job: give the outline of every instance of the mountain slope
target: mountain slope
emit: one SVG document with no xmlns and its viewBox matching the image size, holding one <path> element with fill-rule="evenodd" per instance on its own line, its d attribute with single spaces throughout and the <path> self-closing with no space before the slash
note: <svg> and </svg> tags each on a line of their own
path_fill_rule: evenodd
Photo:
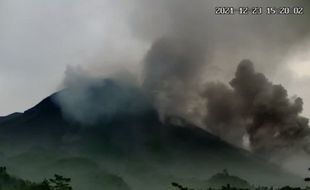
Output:
<svg viewBox="0 0 310 190">
<path fill-rule="evenodd" d="M 78 157 L 85 159 L 97 164 L 100 169 L 118 175 L 134 189 L 167 189 L 172 181 L 177 181 L 189 183 L 197 183 L 205 181 L 213 174 L 226 168 L 254 184 L 279 185 L 285 183 L 297 183 L 299 179 L 283 171 L 278 167 L 269 163 L 246 151 L 232 146 L 207 132 L 179 118 L 172 118 L 165 123 L 161 122 L 156 111 L 137 88 L 125 88 L 117 83 L 109 80 L 99 85 L 84 89 L 88 98 L 101 106 L 108 105 L 114 109 L 113 113 L 92 111 L 93 102 L 89 105 L 81 100 L 89 101 L 83 97 L 77 101 L 77 107 L 80 111 L 86 106 L 88 115 L 97 114 L 97 122 L 78 122 L 64 111 L 63 104 L 59 104 L 59 97 L 63 97 L 64 93 L 68 97 L 74 96 L 75 89 L 67 89 L 47 97 L 37 105 L 21 114 L 17 114 L 13 117 L 1 118 L 0 123 L 0 139 L 2 143 L 0 147 L 4 154 L 2 162 L 13 168 L 20 176 L 38 180 L 43 174 L 48 174 L 56 168 L 61 169 L 61 163 L 65 160 Z M 99 176 L 96 170 L 85 171 L 83 175 L 78 176 L 79 180 L 83 179 L 87 185 L 91 179 L 80 176 Z M 143 109 L 136 110 L 135 102 L 143 102 Z M 72 174 L 78 166 L 74 165 L 71 170 L 67 168 L 65 174 Z M 28 162 L 32 155 L 36 158 L 34 163 Z M 122 102 L 119 106 L 114 103 Z M 40 153 L 36 153 L 39 148 Z M 75 180 L 73 175 L 73 185 Z"/>
</svg>

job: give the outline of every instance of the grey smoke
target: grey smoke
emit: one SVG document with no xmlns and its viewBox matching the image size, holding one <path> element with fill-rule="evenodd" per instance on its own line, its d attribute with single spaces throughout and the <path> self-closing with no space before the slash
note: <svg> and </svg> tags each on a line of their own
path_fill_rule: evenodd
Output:
<svg viewBox="0 0 310 190">
<path fill-rule="evenodd" d="M 302 149 L 307 152 L 308 147 L 309 128 L 308 119 L 300 116 L 303 108 L 303 102 L 301 98 L 297 97 L 289 98 L 286 90 L 283 86 L 273 84 L 261 73 L 255 71 L 252 62 L 248 60 L 244 60 L 239 64 L 234 78 L 230 83 L 232 89 L 222 84 L 207 84 L 206 89 L 203 95 L 208 101 L 207 105 L 208 113 L 205 121 L 207 125 L 214 133 L 231 141 L 236 140 L 233 144 L 241 144 L 240 140 L 245 134 L 249 135 L 250 144 L 252 151 L 263 154 L 267 154 L 290 150 L 297 150 Z"/>
<path fill-rule="evenodd" d="M 145 57 L 141 57 L 143 64 L 141 85 L 144 92 L 148 94 L 153 104 L 157 109 L 163 121 L 170 116 L 182 117 L 219 136 L 224 140 L 242 147 L 244 137 L 248 135 L 251 150 L 258 153 L 269 154 L 288 150 L 299 149 L 307 152 L 308 126 L 308 121 L 301 116 L 302 112 L 303 101 L 296 97 L 290 98 L 284 87 L 280 85 L 275 85 L 266 78 L 272 76 L 271 81 L 284 80 L 283 78 L 279 79 L 276 72 L 284 73 L 286 54 L 302 43 L 309 40 L 308 11 L 309 5 L 308 1 L 289 1 L 283 2 L 270 0 L 248 1 L 223 1 L 201 0 L 190 1 L 186 0 L 132 0 L 128 24 L 134 39 L 150 46 L 145 53 Z M 305 16 L 214 16 L 214 6 L 259 6 L 305 6 Z M 63 105 L 71 107 L 66 112 L 73 113 L 78 120 L 95 121 L 102 117 L 102 109 L 100 104 L 94 104 L 92 99 L 86 98 L 84 94 L 89 85 L 87 82 L 83 90 L 72 94 L 82 98 L 72 102 L 71 96 L 64 97 Z M 256 69 L 264 74 L 255 71 L 252 64 L 248 61 L 244 61 L 239 65 L 235 76 L 233 75 L 237 64 L 245 57 L 249 57 L 255 63 Z M 83 111 L 78 115 L 76 110 L 84 110 L 84 106 L 76 108 L 74 104 L 86 101 L 86 118 Z M 87 116 L 92 112 L 89 106 L 94 106 L 99 112 L 94 119 Z M 105 59 L 100 60 L 104 66 Z M 234 77 L 230 85 L 226 85 Z M 309 102 L 306 96 L 305 103 Z M 84 83 L 78 81 L 78 85 Z"/>
<path fill-rule="evenodd" d="M 241 112 L 243 108 L 240 106 L 242 102 L 237 96 L 231 88 L 222 83 L 218 82 L 209 82 L 205 87 L 204 91 L 200 95 L 207 100 L 206 106 L 207 112 L 206 116 L 203 118 L 206 127 L 214 134 L 227 141 L 240 147 L 244 146 L 243 145 L 243 137 L 246 133 L 246 120 L 242 118 Z"/>
<path fill-rule="evenodd" d="M 173 115 L 177 115 L 188 118 L 197 124 L 202 124 L 199 118 L 204 117 L 203 100 L 198 95 L 204 82 L 213 81 L 228 82 L 231 78 L 238 62 L 246 57 L 250 57 L 256 64 L 257 68 L 268 76 L 278 77 L 272 71 L 282 72 L 285 68 L 285 56 L 290 50 L 301 42 L 309 39 L 309 28 L 307 24 L 308 13 L 301 17 L 283 16 L 226 16 L 214 16 L 214 6 L 279 6 L 305 6 L 305 11 L 309 4 L 305 1 L 289 1 L 285 2 L 273 1 L 246 2 L 242 1 L 222 1 L 200 0 L 195 1 L 177 0 L 139 1 L 134 5 L 134 10 L 130 18 L 130 25 L 134 36 L 152 44 L 144 60 L 143 84 L 151 92 L 156 105 L 163 117 Z"/>
<path fill-rule="evenodd" d="M 164 38 L 155 42 L 146 56 L 144 68 L 144 78 L 143 87 L 150 96 L 158 110 L 163 120 L 169 116 L 175 116 L 190 117 L 194 115 L 196 103 L 195 96 L 197 99 L 197 87 L 199 80 L 199 75 L 203 70 L 205 63 L 205 57 L 206 51 L 197 44 L 191 41 L 187 41 L 187 39 L 168 39 Z"/>
<path fill-rule="evenodd" d="M 243 113 L 246 109 L 241 105 L 250 102 L 249 97 L 243 96 L 237 81 L 238 77 L 231 83 L 234 90 L 218 82 L 210 84 L 211 81 L 222 81 L 227 82 L 231 78 L 237 62 L 247 56 L 254 60 L 259 70 L 264 71 L 268 75 L 283 62 L 283 55 L 299 42 L 308 38 L 309 30 L 306 24 L 308 16 L 307 11 L 304 17 L 270 16 L 236 16 L 226 17 L 214 15 L 214 6 L 255 6 L 256 2 L 232 1 L 201 1 L 171 0 L 147 1 L 133 0 L 131 14 L 129 14 L 129 26 L 134 37 L 151 45 L 143 60 L 142 86 L 144 91 L 149 95 L 163 120 L 167 117 L 174 116 L 182 117 L 218 135 L 227 141 L 241 146 L 243 136 L 248 132 L 254 150 L 266 149 L 261 146 L 257 134 L 266 128 L 256 129 L 258 124 L 251 120 L 260 118 L 247 116 Z M 274 94 L 270 97 L 283 95 L 283 100 L 288 99 L 285 90 L 280 86 L 274 86 L 262 76 L 261 82 L 266 83 L 261 91 L 274 89 Z M 287 107 L 291 109 L 292 115 L 300 115 L 302 101 L 298 99 L 293 103 L 287 100 Z M 304 1 L 286 2 L 285 5 L 295 6 L 310 6 Z M 260 6 L 283 5 L 276 1 L 260 1 Z M 296 118 L 300 122 L 305 124 L 305 119 Z M 204 82 L 210 83 L 205 87 Z M 255 123 L 249 128 L 251 122 Z M 84 82 L 78 82 L 79 86 Z M 80 92 L 84 95 L 84 89 Z M 250 113 L 254 115 L 260 113 Z M 251 82 L 255 83 L 254 78 Z"/>
<path fill-rule="evenodd" d="M 90 126 L 98 124 L 107 123 L 116 118 L 117 119 L 123 115 L 134 115 L 143 113 L 151 109 L 151 105 L 149 104 L 147 99 L 142 92 L 137 86 L 134 81 L 135 81 L 131 75 L 123 72 L 121 78 L 118 78 L 117 75 L 110 78 L 100 78 L 92 76 L 85 71 L 77 69 L 67 68 L 66 77 L 64 83 L 65 89 L 58 93 L 54 100 L 60 105 L 63 115 L 70 121 L 77 122 L 85 126 Z"/>
</svg>

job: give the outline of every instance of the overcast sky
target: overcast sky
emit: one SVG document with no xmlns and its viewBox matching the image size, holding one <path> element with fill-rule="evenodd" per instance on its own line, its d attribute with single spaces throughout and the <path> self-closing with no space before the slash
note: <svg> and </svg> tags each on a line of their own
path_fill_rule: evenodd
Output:
<svg viewBox="0 0 310 190">
<path fill-rule="evenodd" d="M 138 41 L 132 41 L 129 33 L 124 21 L 126 11 L 122 11 L 120 6 L 118 6 L 116 1 L 93 0 L 89 1 L 76 0 L 72 1 L 55 0 L 51 1 L 31 0 L 22 1 L 18 0 L 0 0 L 0 87 L 1 91 L 0 98 L 0 115 L 8 114 L 16 111 L 23 111 L 58 89 L 64 76 L 64 72 L 69 64 L 72 66 L 90 63 L 99 61 L 99 57 L 107 57 L 114 52 L 122 52 L 122 56 L 128 56 L 139 57 L 135 55 L 141 45 L 137 46 Z M 128 49 L 134 49 L 129 52 Z M 121 40 L 122 44 L 118 44 Z"/>
<path fill-rule="evenodd" d="M 146 19 L 147 23 L 138 27 L 144 27 L 148 30 L 152 30 L 161 22 L 165 23 L 160 12 L 152 11 L 152 7 L 136 6 L 141 0 L 124 1 L 114 0 L 91 0 L 87 1 L 79 0 L 0 0 L 0 111 L 0 115 L 5 115 L 14 112 L 21 112 L 31 107 L 61 87 L 67 66 L 78 66 L 88 68 L 87 65 L 98 66 L 103 73 L 120 68 L 137 71 L 144 54 L 151 44 L 150 39 L 135 36 L 137 32 L 132 30 L 132 16 L 139 18 L 139 9 L 143 9 L 142 18 L 146 12 L 160 19 Z M 284 83 L 292 95 L 297 94 L 305 100 L 305 114 L 310 117 L 310 45 L 309 40 L 303 40 L 291 47 L 290 53 L 282 56 L 286 59 L 278 71 L 267 71 L 267 76 L 277 83 Z M 253 58 L 255 63 L 262 56 L 251 49 L 245 48 L 239 52 L 241 56 L 236 56 L 226 47 L 232 47 L 230 42 L 223 50 L 214 52 L 214 61 L 232 60 L 234 65 L 238 64 L 238 60 L 242 58 L 242 53 L 246 52 L 245 58 Z M 225 31 L 215 31 L 221 33 L 221 37 L 231 35 Z M 264 18 L 263 26 L 274 18 Z M 279 24 L 280 28 L 285 30 L 286 25 Z M 235 29 L 233 35 L 237 35 L 239 29 Z M 270 30 L 261 30 L 267 34 Z M 291 32 L 291 28 L 287 28 L 287 32 Z M 225 42 L 218 45 L 224 47 Z M 215 23 L 215 27 L 222 28 Z M 234 73 L 229 72 L 228 77 Z M 260 68 L 258 65 L 258 69 L 267 70 Z"/>
</svg>

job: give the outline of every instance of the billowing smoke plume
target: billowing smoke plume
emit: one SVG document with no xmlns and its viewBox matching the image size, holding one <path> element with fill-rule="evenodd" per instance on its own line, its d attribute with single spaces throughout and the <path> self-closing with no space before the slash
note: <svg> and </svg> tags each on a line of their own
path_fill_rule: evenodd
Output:
<svg viewBox="0 0 310 190">
<path fill-rule="evenodd" d="M 218 82 L 211 82 L 206 85 L 204 90 L 201 95 L 207 100 L 207 114 L 204 118 L 205 126 L 214 134 L 215 134 L 224 140 L 241 147 L 243 146 L 243 137 L 246 133 L 245 122 L 242 117 L 240 113 L 242 110 L 241 104 L 241 100 L 237 98 L 236 94 L 229 87 L 222 83 Z"/>
<path fill-rule="evenodd" d="M 170 116 L 179 116 L 191 120 L 196 123 L 199 123 L 200 119 L 204 113 L 201 109 L 201 100 L 198 93 L 198 89 L 201 82 L 201 76 L 206 70 L 206 66 L 211 57 L 209 53 L 213 46 L 212 39 L 210 36 L 213 32 L 210 25 L 210 18 L 207 16 L 210 12 L 207 4 L 212 2 L 200 1 L 190 4 L 186 1 L 148 1 L 143 1 L 137 0 L 137 13 L 145 15 L 142 17 L 133 13 L 132 20 L 133 26 L 132 30 L 135 36 L 144 40 L 150 41 L 151 45 L 144 59 L 143 80 L 143 87 L 151 97 L 155 106 L 159 111 L 162 120 Z M 153 21 L 154 25 L 150 25 Z"/>
<path fill-rule="evenodd" d="M 155 106 L 156 106 L 163 120 L 168 116 L 175 115 L 185 117 L 191 117 L 192 121 L 194 117 L 200 117 L 201 115 L 195 111 L 199 98 L 197 92 L 199 77 L 203 70 L 205 61 L 205 50 L 200 46 L 192 41 L 186 41 L 186 39 L 160 39 L 153 44 L 145 59 L 144 80 L 143 87 L 151 97 Z"/>
<path fill-rule="evenodd" d="M 306 151 L 309 132 L 308 119 L 300 116 L 303 103 L 300 97 L 289 98 L 286 90 L 283 86 L 273 84 L 261 73 L 255 72 L 253 65 L 250 61 L 244 60 L 239 65 L 235 74 L 235 78 L 230 83 L 232 89 L 222 84 L 207 84 L 203 96 L 208 100 L 207 107 L 208 113 L 205 121 L 208 128 L 214 133 L 227 140 L 236 144 L 240 144 L 243 136 L 248 134 L 250 142 L 251 148 L 254 152 L 265 153 L 270 153 L 279 152 L 290 149 L 298 149 L 302 148 Z"/>
<path fill-rule="evenodd" d="M 242 146 L 244 137 L 248 135 L 253 151 L 268 151 L 278 146 L 293 146 L 291 142 L 284 143 L 285 139 L 291 137 L 301 138 L 305 126 L 307 126 L 307 121 L 299 116 L 302 110 L 302 101 L 298 97 L 293 100 L 289 99 L 286 91 L 282 86 L 272 84 L 261 74 L 257 74 L 249 64 L 242 63 L 239 67 L 234 80 L 231 83 L 231 87 L 225 85 L 221 82 L 230 80 L 237 62 L 245 56 L 250 57 L 256 62 L 259 70 L 266 71 L 267 75 L 283 61 L 283 55 L 294 45 L 307 38 L 309 34 L 309 29 L 306 24 L 309 15 L 305 12 L 303 17 L 290 17 L 282 16 L 272 17 L 264 15 L 256 17 L 252 16 L 243 17 L 238 15 L 226 17 L 214 15 L 214 7 L 219 6 L 256 6 L 256 2 L 235 1 L 231 2 L 225 1 L 221 2 L 208 0 L 199 1 L 175 0 L 160 0 L 156 1 L 146 0 L 132 0 L 132 11 L 129 15 L 129 28 L 136 39 L 149 43 L 150 47 L 144 58 L 143 65 L 142 81 L 143 91 L 147 93 L 164 121 L 166 117 L 175 116 L 183 117 L 212 132 L 229 142 Z M 61 102 L 71 108 L 66 110 L 82 120 L 96 120 L 101 117 L 101 113 L 94 118 L 84 118 L 86 114 L 76 114 L 79 109 L 83 113 L 84 106 L 77 110 L 70 95 Z M 284 6 L 283 2 L 263 0 L 259 2 L 261 6 Z M 99 105 L 94 103 L 88 98 L 80 98 L 76 102 L 86 101 L 86 105 L 96 105 L 96 110 L 105 110 Z M 74 93 L 78 97 L 84 97 L 89 85 L 87 81 L 82 90 Z M 303 1 L 297 2 L 286 2 L 285 5 L 292 6 L 310 6 Z M 85 113 L 89 113 L 90 106 L 87 106 Z M 295 131 L 300 126 L 300 132 Z M 78 85 L 85 84 L 78 81 Z M 209 85 L 202 85 L 207 81 Z M 222 81 L 213 83 L 209 81 Z M 271 146 L 265 147 L 270 142 Z M 105 65 L 105 60 L 101 60 Z M 124 62 L 129 60 L 120 60 Z"/>
<path fill-rule="evenodd" d="M 158 110 L 163 118 L 173 115 L 184 117 L 201 126 L 201 118 L 205 117 L 205 107 L 201 106 L 206 101 L 199 96 L 202 84 L 207 81 L 215 81 L 228 82 L 231 78 L 237 63 L 245 57 L 250 57 L 256 64 L 259 70 L 264 72 L 268 76 L 284 62 L 284 56 L 290 49 L 301 41 L 306 40 L 309 34 L 309 30 L 305 25 L 308 13 L 299 18 L 282 16 L 272 17 L 264 15 L 257 17 L 250 16 L 246 17 L 236 15 L 225 17 L 214 15 L 215 6 L 257 6 L 258 2 L 232 1 L 219 1 L 205 0 L 201 1 L 173 0 L 143 1 L 137 0 L 138 3 L 134 6 L 134 11 L 130 18 L 130 24 L 134 36 L 151 44 L 144 61 L 144 67 L 143 80 L 144 86 L 151 95 Z M 260 0 L 259 6 L 306 6 L 305 1 L 284 2 Z"/>
<path fill-rule="evenodd" d="M 249 57 L 255 62 L 258 69 L 269 76 L 277 69 L 281 69 L 285 62 L 285 56 L 292 48 L 309 39 L 309 30 L 308 23 L 309 13 L 305 12 L 304 16 L 237 16 L 219 16 L 214 14 L 214 7 L 219 6 L 304 6 L 305 10 L 310 6 L 306 1 L 290 1 L 282 2 L 274 0 L 245 1 L 241 0 L 225 1 L 199 0 L 195 1 L 183 0 L 132 0 L 129 7 L 133 8 L 128 15 L 129 21 L 130 36 L 143 43 L 150 48 L 140 54 L 147 54 L 143 58 L 142 91 L 148 95 L 157 109 L 163 121 L 168 117 L 175 116 L 184 118 L 208 130 L 229 142 L 243 147 L 244 139 L 248 137 L 251 150 L 255 152 L 268 153 L 290 149 L 307 149 L 308 127 L 308 120 L 300 116 L 303 103 L 301 99 L 296 97 L 290 98 L 285 89 L 280 85 L 274 85 L 262 74 L 255 72 L 252 63 L 244 61 L 239 65 L 230 86 L 225 84 L 232 78 L 237 63 L 245 57 Z M 71 95 L 63 97 L 62 104 L 69 109 L 64 109 L 79 120 L 86 121 L 90 120 L 96 122 L 106 110 L 103 105 L 94 101 L 88 94 L 88 87 L 93 85 L 86 84 L 82 91 L 75 92 Z M 94 118 L 85 116 L 91 115 L 91 106 L 95 106 L 95 110 L 99 110 Z M 73 103 L 72 96 L 82 97 Z M 116 112 L 123 106 L 114 105 Z M 77 103 L 85 106 L 76 107 Z M 126 63 L 127 59 L 119 61 Z M 130 102 L 132 97 L 124 102 Z M 105 63 L 104 57 L 100 62 Z M 122 42 L 118 38 L 114 41 Z M 79 86 L 84 82 L 78 82 Z M 117 99 L 116 103 L 122 102 Z M 128 52 L 133 50 L 128 48 Z"/>
</svg>

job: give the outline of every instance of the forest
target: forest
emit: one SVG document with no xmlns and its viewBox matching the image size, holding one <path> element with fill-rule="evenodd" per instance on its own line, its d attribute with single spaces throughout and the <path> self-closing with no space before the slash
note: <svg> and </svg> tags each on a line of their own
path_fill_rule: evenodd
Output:
<svg viewBox="0 0 310 190">
<path fill-rule="evenodd" d="M 218 173 L 213 176 L 208 180 L 210 187 L 206 188 L 191 188 L 180 184 L 176 182 L 172 182 L 171 185 L 175 190 L 310 190 L 310 186 L 302 187 L 296 187 L 286 186 L 282 187 L 264 186 L 257 186 L 251 185 L 246 181 L 236 176 L 230 175 L 227 170 L 223 170 L 222 172 Z M 52 177 L 54 178 L 45 179 L 41 182 L 33 182 L 26 180 L 21 179 L 17 177 L 10 175 L 7 171 L 6 167 L 0 167 L 0 190 L 73 190 L 70 184 L 71 180 L 72 179 L 56 174 Z M 310 178 L 305 178 L 304 181 L 309 182 Z M 227 185 L 223 185 L 226 181 Z"/>
<path fill-rule="evenodd" d="M 54 178 L 48 179 L 46 179 L 39 183 L 37 183 L 25 180 L 20 179 L 12 176 L 7 173 L 6 167 L 0 167 L 0 190 L 73 190 L 69 183 L 70 183 L 71 179 L 69 178 L 64 177 L 60 175 L 54 174 Z"/>
</svg>

